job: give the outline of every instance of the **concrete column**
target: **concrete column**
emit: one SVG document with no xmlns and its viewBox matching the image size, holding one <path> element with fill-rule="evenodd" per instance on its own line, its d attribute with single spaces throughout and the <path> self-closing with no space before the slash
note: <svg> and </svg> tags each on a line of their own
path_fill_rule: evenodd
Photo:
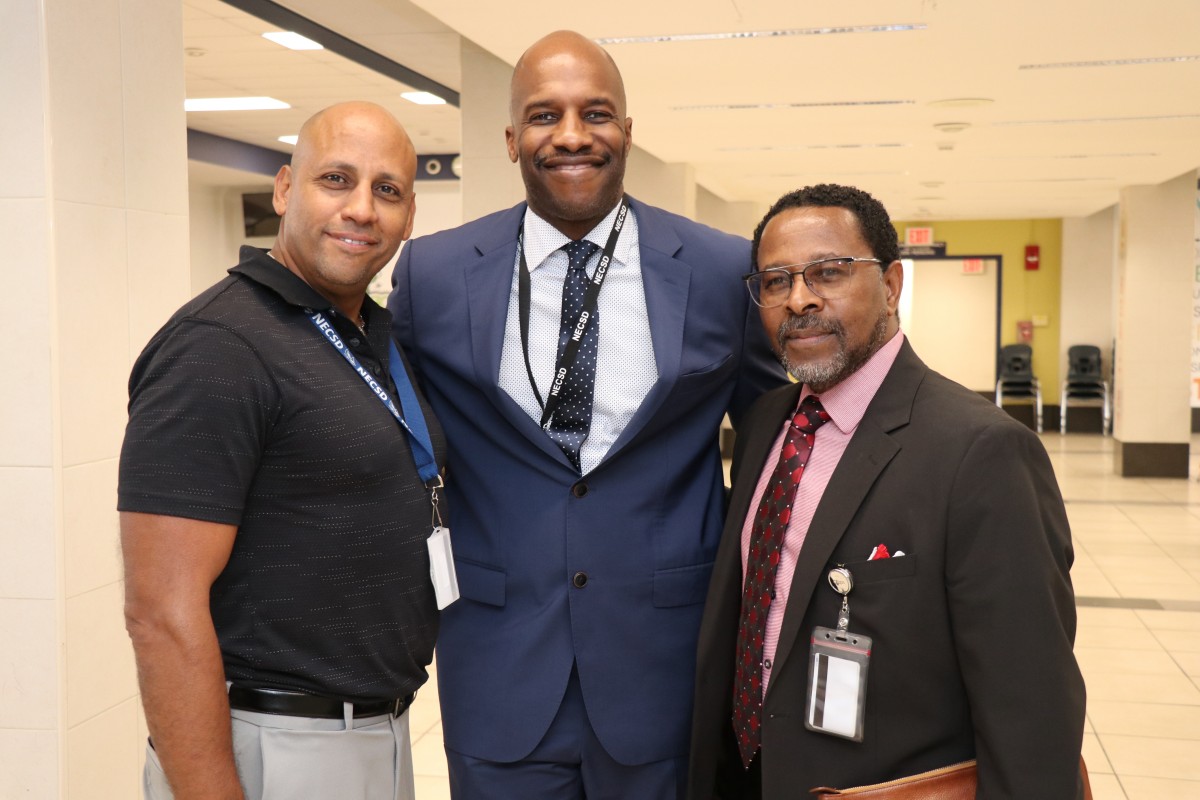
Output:
<svg viewBox="0 0 1200 800">
<path fill-rule="evenodd" d="M 470 221 L 490 213 L 507 208 L 524 199 L 525 193 L 518 166 L 509 160 L 505 143 L 505 128 L 510 124 L 509 99 L 512 67 L 463 37 L 461 48 L 462 81 L 460 114 L 462 127 L 462 222 Z"/>
<path fill-rule="evenodd" d="M 742 201 L 728 201 L 721 199 L 718 195 L 698 184 L 696 192 L 696 221 L 723 231 L 748 238 L 752 237 L 755 228 L 767 211 L 767 206 L 756 202 Z"/>
<path fill-rule="evenodd" d="M 1120 235 L 1117 254 L 1118 274 L 1115 395 L 1116 472 L 1125 477 L 1187 477 L 1190 430 L 1190 363 L 1194 233 L 1195 171 L 1155 186 L 1128 187 L 1120 192 Z"/>
<path fill-rule="evenodd" d="M 150 0 L 7 0 L 0 37 L 0 104 L 6 111 L 0 138 L 0 235 L 8 250 L 4 272 L 10 334 L 0 346 L 0 368 L 7 389 L 0 397 L 0 588 L 0 797 L 137 797 L 144 732 L 131 649 L 122 624 L 123 586 L 118 547 L 116 503 L 117 460 L 126 416 L 126 382 L 133 357 L 174 308 L 189 296 L 187 192 L 181 5 Z"/>
<path fill-rule="evenodd" d="M 694 168 L 691 164 L 663 162 L 636 145 L 636 109 L 630 109 L 630 115 L 635 120 L 634 131 L 635 144 L 629 155 L 624 185 L 627 193 L 643 202 L 692 219 L 696 219 L 697 201 L 697 187 Z"/>
<path fill-rule="evenodd" d="M 1059 380 L 1065 380 L 1068 373 L 1068 349 L 1075 345 L 1094 345 L 1100 348 L 1105 379 L 1112 385 L 1112 361 L 1115 325 L 1116 295 L 1114 289 L 1115 282 L 1118 222 L 1118 209 L 1115 205 L 1086 217 L 1063 219 L 1062 226 L 1061 318 L 1059 348 Z M 1072 407 L 1069 418 L 1071 432 L 1097 432 L 1101 430 L 1101 414 L 1099 409 Z M 1060 386 L 1043 386 L 1044 398 L 1048 404 L 1058 403 Z"/>
</svg>

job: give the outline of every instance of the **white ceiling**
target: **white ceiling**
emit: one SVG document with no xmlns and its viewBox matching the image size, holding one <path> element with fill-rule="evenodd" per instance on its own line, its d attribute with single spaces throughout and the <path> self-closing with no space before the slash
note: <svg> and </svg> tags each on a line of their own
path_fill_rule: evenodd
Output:
<svg viewBox="0 0 1200 800">
<path fill-rule="evenodd" d="M 833 181 L 859 185 L 879 195 L 896 219 L 1051 217 L 1086 215 L 1116 202 L 1121 186 L 1159 183 L 1200 166 L 1200 7 L 1196 0 L 879 0 L 802 2 L 787 0 L 610 0 L 601 6 L 525 0 L 518 5 L 461 0 L 404 0 L 283 0 L 286 7 L 457 90 L 460 86 L 457 32 L 510 64 L 539 35 L 568 27 L 595 38 L 844 28 L 849 26 L 916 25 L 924 29 L 898 32 L 846 32 L 606 45 L 625 75 L 635 142 L 663 161 L 692 163 L 698 182 L 723 198 L 768 204 L 784 192 L 812 182 Z M 291 111 L 231 115 L 189 114 L 190 126 L 263 145 L 295 129 L 310 112 L 339 99 L 359 97 L 381 101 L 399 115 L 423 152 L 455 152 L 460 144 L 458 111 L 450 106 L 419 108 L 396 98 L 397 84 L 328 53 L 293 53 L 261 39 L 264 26 L 214 0 L 185 0 L 185 45 L 208 48 L 208 56 L 186 59 L 189 95 L 270 94 L 294 104 Z M 1027 65 L 1190 56 L 1192 60 L 1132 65 L 1026 69 Z M 986 97 L 986 104 L 948 106 L 937 101 Z M 938 131 L 938 123 L 968 123 L 959 133 Z"/>
</svg>

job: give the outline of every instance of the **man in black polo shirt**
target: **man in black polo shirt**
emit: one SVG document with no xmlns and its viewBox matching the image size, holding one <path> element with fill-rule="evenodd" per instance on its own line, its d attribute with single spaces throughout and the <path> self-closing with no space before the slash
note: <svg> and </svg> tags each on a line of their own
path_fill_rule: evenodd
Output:
<svg viewBox="0 0 1200 800">
<path fill-rule="evenodd" d="M 438 623 L 426 543 L 444 437 L 389 341 L 390 315 L 365 296 L 367 285 L 412 231 L 416 158 L 407 134 L 387 111 L 369 103 L 346 103 L 321 111 L 303 126 L 291 163 L 276 176 L 274 204 L 283 221 L 271 252 L 245 248 L 231 275 L 181 308 L 147 345 L 130 377 L 130 418 L 121 457 L 119 499 L 126 578 L 126 612 L 152 744 L 147 756 L 146 794 L 155 798 L 302 798 L 412 798 L 413 785 L 407 705 L 426 677 Z"/>
</svg>

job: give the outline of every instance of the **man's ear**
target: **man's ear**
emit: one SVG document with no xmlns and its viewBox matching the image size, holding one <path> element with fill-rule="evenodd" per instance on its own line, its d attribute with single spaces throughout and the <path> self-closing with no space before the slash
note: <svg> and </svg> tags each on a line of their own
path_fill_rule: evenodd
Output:
<svg viewBox="0 0 1200 800">
<path fill-rule="evenodd" d="M 279 216 L 283 216 L 287 207 L 288 193 L 292 184 L 292 169 L 289 164 L 285 164 L 278 171 L 274 181 L 273 206 L 275 211 Z"/>
<path fill-rule="evenodd" d="M 417 209 L 416 195 L 415 192 L 410 200 L 408 218 L 405 230 L 401 241 L 407 241 L 411 236 Z"/>
<path fill-rule="evenodd" d="M 899 259 L 888 264 L 882 276 L 887 293 L 886 299 L 888 311 L 894 312 L 898 309 L 899 301 L 903 287 L 903 264 Z"/>
<path fill-rule="evenodd" d="M 506 146 L 510 160 L 513 164 L 518 162 L 518 153 L 516 133 L 514 127 L 511 125 L 506 127 L 505 132 Z"/>
</svg>

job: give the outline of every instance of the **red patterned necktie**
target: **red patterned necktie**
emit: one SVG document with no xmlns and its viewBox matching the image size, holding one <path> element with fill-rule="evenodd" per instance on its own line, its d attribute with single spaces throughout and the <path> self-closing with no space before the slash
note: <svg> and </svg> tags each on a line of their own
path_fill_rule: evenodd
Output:
<svg viewBox="0 0 1200 800">
<path fill-rule="evenodd" d="M 762 677 L 765 632 L 768 613 L 774 594 L 774 582 L 783 543 L 799 481 L 811 454 L 816 430 L 831 418 L 815 395 L 809 395 L 801 404 L 790 424 L 774 471 L 763 493 L 754 521 L 750 539 L 736 651 L 736 669 L 732 720 L 743 764 L 748 768 L 761 743 Z"/>
</svg>

